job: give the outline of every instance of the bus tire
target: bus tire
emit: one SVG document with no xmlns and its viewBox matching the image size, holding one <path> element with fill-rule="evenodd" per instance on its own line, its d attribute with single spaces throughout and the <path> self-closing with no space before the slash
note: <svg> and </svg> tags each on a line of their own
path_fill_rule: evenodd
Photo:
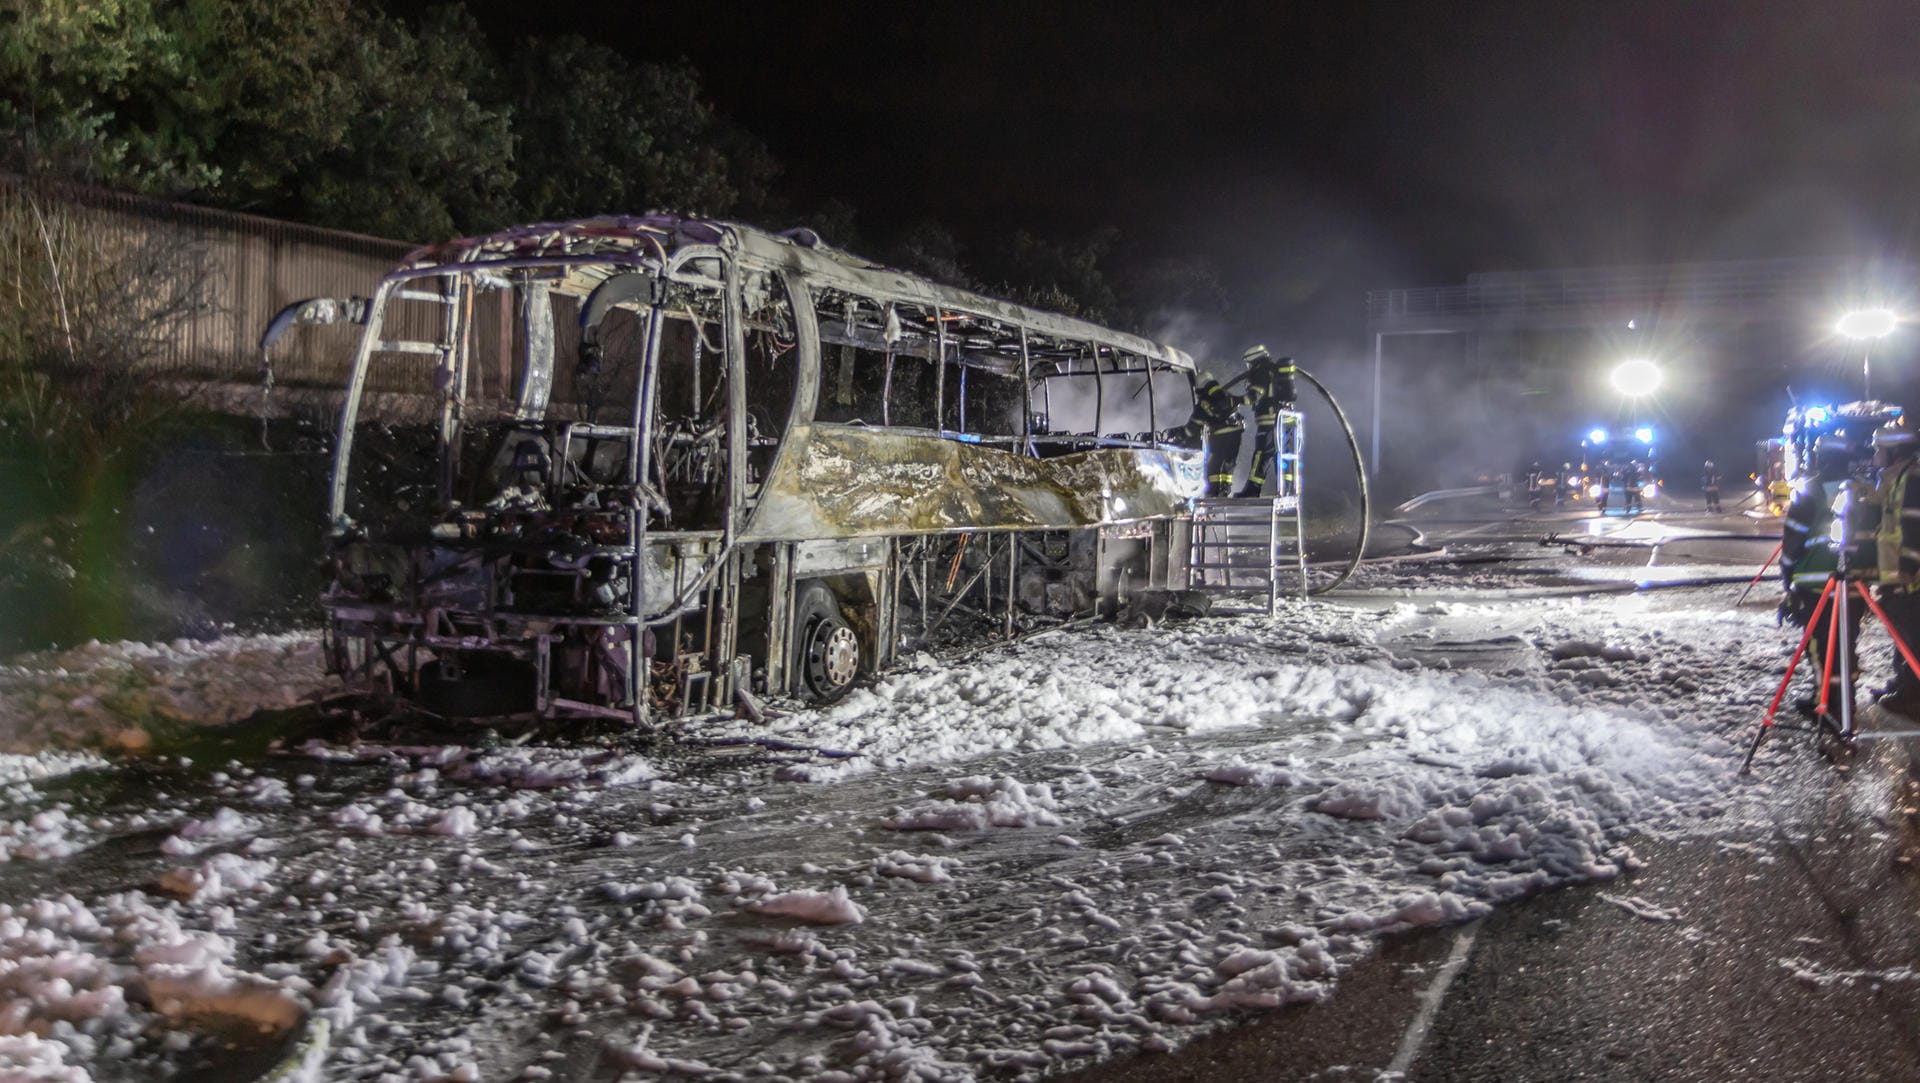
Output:
<svg viewBox="0 0 1920 1083">
<path fill-rule="evenodd" d="M 844 697 L 851 689 L 860 672 L 861 648 L 857 633 L 845 620 L 831 590 L 816 582 L 802 589 L 796 602 L 796 627 L 795 670 L 800 679 L 796 690 L 807 700 L 817 703 L 831 703 Z"/>
</svg>

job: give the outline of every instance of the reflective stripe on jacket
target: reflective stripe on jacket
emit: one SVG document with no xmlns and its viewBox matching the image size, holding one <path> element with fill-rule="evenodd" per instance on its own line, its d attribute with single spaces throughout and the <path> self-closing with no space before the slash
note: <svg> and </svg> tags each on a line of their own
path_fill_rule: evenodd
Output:
<svg viewBox="0 0 1920 1083">
<path fill-rule="evenodd" d="M 1295 377 L 1297 367 L 1290 357 L 1256 365 L 1249 371 L 1247 402 L 1254 407 L 1258 424 L 1263 428 L 1269 427 L 1277 420 L 1278 410 L 1292 408 L 1296 400 Z"/>
<path fill-rule="evenodd" d="M 1780 563 L 1783 580 L 1789 587 L 1820 586 L 1837 567 L 1837 554 L 1830 533 L 1833 503 L 1841 488 L 1841 482 L 1806 479 L 1795 486 L 1794 496 L 1784 519 Z"/>
<path fill-rule="evenodd" d="M 1238 412 L 1243 400 L 1222 388 L 1216 386 L 1201 393 L 1196 399 L 1192 423 L 1200 426 L 1202 432 L 1209 433 L 1240 432 L 1244 426 Z"/>
</svg>

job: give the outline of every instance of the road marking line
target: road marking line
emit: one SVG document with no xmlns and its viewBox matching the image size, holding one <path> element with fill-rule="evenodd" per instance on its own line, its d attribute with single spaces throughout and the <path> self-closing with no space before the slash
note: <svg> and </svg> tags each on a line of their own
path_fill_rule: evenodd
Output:
<svg viewBox="0 0 1920 1083">
<path fill-rule="evenodd" d="M 1420 994 L 1421 1006 L 1411 1022 L 1393 1059 L 1385 1071 L 1392 1075 L 1405 1075 L 1424 1041 L 1451 982 L 1464 967 L 1475 940 L 1480 920 L 1476 919 L 1463 928 L 1438 974 L 1428 988 Z"/>
</svg>

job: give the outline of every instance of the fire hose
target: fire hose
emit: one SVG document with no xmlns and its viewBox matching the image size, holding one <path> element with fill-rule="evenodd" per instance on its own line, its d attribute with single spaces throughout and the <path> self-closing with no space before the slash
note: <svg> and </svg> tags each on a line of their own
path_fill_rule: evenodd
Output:
<svg viewBox="0 0 1920 1083">
<path fill-rule="evenodd" d="M 1339 422 L 1348 446 L 1356 473 L 1360 503 L 1360 522 L 1357 543 L 1352 555 L 1342 570 L 1330 581 L 1311 588 L 1308 593 L 1316 597 L 1330 592 L 1346 582 L 1362 562 L 1371 533 L 1371 496 L 1366 467 L 1357 437 L 1350 420 L 1336 399 L 1322 382 L 1305 369 L 1296 366 L 1296 374 L 1314 387 L 1331 408 Z M 1229 388 L 1246 380 L 1250 373 L 1244 372 L 1224 385 Z"/>
<path fill-rule="evenodd" d="M 1330 592 L 1344 583 L 1358 567 L 1364 557 L 1371 531 L 1371 498 L 1366 466 L 1355 431 L 1348 417 L 1333 395 L 1320 381 L 1304 368 L 1296 368 L 1296 374 L 1312 385 L 1328 403 L 1340 424 L 1348 446 L 1356 473 L 1360 503 L 1360 519 L 1357 543 L 1350 560 L 1334 579 L 1311 589 L 1309 593 L 1316 596 Z"/>
</svg>

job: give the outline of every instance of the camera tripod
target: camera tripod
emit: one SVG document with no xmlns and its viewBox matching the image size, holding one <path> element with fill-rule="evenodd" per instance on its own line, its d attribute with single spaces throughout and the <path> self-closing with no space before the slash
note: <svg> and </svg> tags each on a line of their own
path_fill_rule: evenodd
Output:
<svg viewBox="0 0 1920 1083">
<path fill-rule="evenodd" d="M 1829 576 L 1807 622 L 1806 629 L 1744 759 L 1739 774 L 1749 774 L 1754 756 L 1770 730 L 1795 673 L 1812 640 L 1823 612 L 1832 611 L 1827 630 L 1819 695 L 1814 717 L 1821 730 L 1850 745 L 1856 737 L 1853 706 L 1854 658 L 1848 592 L 1854 590 L 1885 629 L 1910 670 L 1920 676 L 1920 662 L 1864 583 L 1846 578 L 1843 555 L 1842 567 Z M 1840 699 L 1838 719 L 1832 714 L 1830 701 L 1836 666 L 1839 671 Z"/>
</svg>

